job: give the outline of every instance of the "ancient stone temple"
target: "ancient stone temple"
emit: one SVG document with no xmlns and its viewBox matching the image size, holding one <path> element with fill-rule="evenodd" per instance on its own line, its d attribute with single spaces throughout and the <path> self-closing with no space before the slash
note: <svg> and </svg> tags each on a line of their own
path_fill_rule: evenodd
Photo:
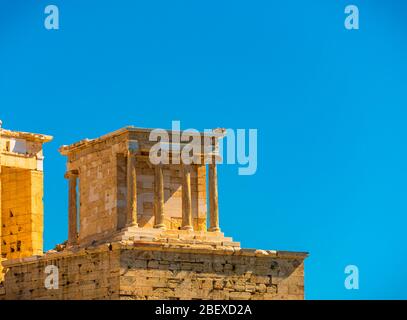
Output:
<svg viewBox="0 0 407 320">
<path fill-rule="evenodd" d="M 183 147 L 180 143 L 161 141 L 160 149 L 164 152 L 168 152 L 168 164 L 152 164 L 150 150 L 158 142 L 149 140 L 151 130 L 129 127 L 94 140 L 85 140 L 72 145 L 60 148 L 60 152 L 68 158 L 66 178 L 69 182 L 69 231 L 68 244 L 83 246 L 105 241 L 122 240 L 164 242 L 172 242 L 186 245 L 202 243 L 206 245 L 239 247 L 239 243 L 235 243 L 229 238 L 224 237 L 219 228 L 217 178 L 215 161 L 208 165 L 209 174 L 208 183 L 210 207 L 209 230 L 207 226 L 207 218 L 206 165 L 216 153 L 202 151 L 194 155 L 195 162 L 187 165 L 182 162 L 178 151 Z M 198 133 L 199 145 L 203 147 L 205 136 Z M 208 140 L 216 139 L 219 134 L 210 134 Z"/>
<path fill-rule="evenodd" d="M 0 290 L 0 299 L 302 299 L 304 295 L 303 261 L 306 257 L 305 253 L 244 249 L 236 242 L 221 231 L 219 215 L 217 173 L 218 143 L 224 134 L 223 130 L 201 133 L 191 132 L 190 137 L 196 147 L 189 150 L 190 141 L 180 140 L 181 132 L 168 132 L 165 138 L 155 139 L 156 130 L 127 127 L 96 139 L 88 139 L 60 148 L 60 153 L 67 157 L 67 170 L 65 174 L 68 186 L 68 242 L 42 255 L 38 246 L 26 255 L 4 255 L 4 282 Z M 50 288 L 45 285 L 47 275 L 45 268 L 55 265 L 57 286 Z M 35 135 L 37 143 L 49 141 L 49 137 Z M 184 154 L 190 155 L 190 161 L 184 161 Z M 2 196 L 6 197 L 8 191 L 3 191 Z"/>
</svg>

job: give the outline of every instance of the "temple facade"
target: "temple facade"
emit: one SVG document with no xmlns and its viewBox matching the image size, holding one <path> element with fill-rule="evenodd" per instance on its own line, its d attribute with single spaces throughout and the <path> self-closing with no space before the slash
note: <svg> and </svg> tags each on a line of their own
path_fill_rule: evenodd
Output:
<svg viewBox="0 0 407 320">
<path fill-rule="evenodd" d="M 166 158 L 168 163 L 164 163 L 149 151 L 158 143 L 151 140 L 151 129 L 127 127 L 97 139 L 81 141 L 72 145 L 60 147 L 60 153 L 67 157 L 67 171 L 65 175 L 69 185 L 69 223 L 68 246 L 86 246 L 97 243 L 114 240 L 144 240 L 162 242 L 170 239 L 183 240 L 186 245 L 192 238 L 194 243 L 201 241 L 208 244 L 207 238 L 216 241 L 216 245 L 239 246 L 220 232 L 219 221 L 217 175 L 216 160 L 218 147 L 217 140 L 223 136 L 218 133 L 203 134 L 195 133 L 201 151 L 194 154 L 190 163 L 186 164 L 181 160 L 181 151 L 188 143 L 175 143 L 171 141 L 176 138 L 168 134 L 169 141 L 159 141 L 160 152 L 167 152 Z M 206 146 L 204 141 L 210 141 Z"/>
<path fill-rule="evenodd" d="M 2 233 L 3 281 L 0 285 L 0 299 L 304 299 L 304 261 L 307 253 L 246 249 L 221 231 L 219 213 L 217 176 L 218 142 L 225 132 L 219 129 L 203 133 L 191 132 L 189 141 L 180 140 L 181 132 L 168 132 L 165 139 L 153 139 L 155 130 L 130 127 L 126 127 L 96 139 L 86 139 L 59 149 L 60 153 L 67 158 L 67 169 L 65 173 L 68 189 L 68 242 L 42 254 L 42 197 L 36 187 L 43 182 L 37 179 L 38 172 L 42 172 L 42 143 L 50 141 L 51 137 L 2 130 L 2 143 L 9 146 L 2 153 Z M 16 217 L 24 216 L 31 221 L 31 240 L 20 243 L 21 251 L 10 251 L 24 234 L 18 227 L 11 236 L 10 208 L 20 206 L 13 197 L 13 187 L 18 183 L 30 185 L 23 190 L 32 190 L 24 198 L 27 203 L 33 203 L 31 209 L 22 213 L 16 209 Z M 10 157 L 19 158 L 24 150 L 6 139 L 14 134 L 27 139 L 25 159 L 36 166 L 25 175 L 13 175 Z M 49 276 L 44 270 L 50 265 L 55 267 L 57 285 L 50 288 L 43 284 Z M 191 140 L 196 144 L 189 151 Z M 188 155 L 189 162 L 184 160 L 183 155 Z"/>
</svg>

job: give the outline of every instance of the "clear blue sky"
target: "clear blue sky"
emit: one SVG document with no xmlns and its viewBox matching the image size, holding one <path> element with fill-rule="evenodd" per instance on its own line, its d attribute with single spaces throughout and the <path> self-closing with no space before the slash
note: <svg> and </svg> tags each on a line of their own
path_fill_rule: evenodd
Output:
<svg viewBox="0 0 407 320">
<path fill-rule="evenodd" d="M 130 124 L 135 126 L 169 128 L 172 120 L 180 120 L 183 128 L 258 128 L 258 170 L 256 176 L 238 177 L 236 165 L 219 167 L 220 218 L 223 231 L 250 248 L 308 251 L 310 256 L 306 263 L 306 299 L 407 298 L 407 227 L 407 155 L 406 151 L 407 63 L 407 6 L 401 1 L 374 0 L 256 1 L 158 1 L 0 0 L 0 116 L 6 128 L 50 134 L 56 139 L 45 146 L 45 245 L 47 250 L 67 238 L 67 185 L 64 179 L 65 159 L 56 151 L 60 145 L 72 143 L 87 137 L 92 138 Z M 60 31 L 49 31 L 44 28 L 44 7 L 54 3 L 60 8 Z M 349 31 L 343 27 L 346 4 L 358 4 L 360 12 L 360 31 Z M 344 288 L 344 267 L 349 264 L 358 265 L 360 273 L 360 290 L 349 291 Z"/>
</svg>

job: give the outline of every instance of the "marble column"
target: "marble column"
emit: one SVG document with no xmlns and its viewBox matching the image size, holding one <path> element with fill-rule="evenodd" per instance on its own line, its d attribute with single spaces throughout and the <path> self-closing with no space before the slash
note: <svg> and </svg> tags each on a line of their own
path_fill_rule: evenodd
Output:
<svg viewBox="0 0 407 320">
<path fill-rule="evenodd" d="M 193 230 L 192 217 L 191 182 L 191 176 L 190 172 L 191 168 L 189 165 L 182 165 L 182 177 L 183 175 L 182 182 L 182 230 Z"/>
<path fill-rule="evenodd" d="M 65 178 L 67 178 L 69 182 L 69 188 L 68 211 L 68 245 L 74 246 L 78 244 L 78 233 L 77 229 L 78 219 L 77 193 L 76 189 L 77 187 L 78 170 L 73 170 L 65 173 Z"/>
<path fill-rule="evenodd" d="M 137 219 L 137 192 L 136 169 L 136 154 L 132 152 L 128 152 L 127 161 L 127 221 L 126 225 L 129 227 L 138 226 Z"/>
<path fill-rule="evenodd" d="M 154 228 L 160 228 L 165 229 L 164 216 L 164 185 L 163 170 L 162 165 L 158 164 L 154 166 L 155 173 L 154 190 L 155 188 L 154 197 L 154 207 L 155 221 Z"/>
<path fill-rule="evenodd" d="M 214 156 L 209 165 L 209 191 L 210 221 L 210 225 L 209 232 L 220 232 L 219 223 L 218 200 L 218 194 L 217 175 L 216 160 Z"/>
</svg>

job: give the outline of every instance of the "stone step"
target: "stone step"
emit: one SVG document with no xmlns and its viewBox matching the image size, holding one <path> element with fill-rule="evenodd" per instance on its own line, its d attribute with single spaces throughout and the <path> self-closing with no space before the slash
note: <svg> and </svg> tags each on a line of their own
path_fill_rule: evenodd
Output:
<svg viewBox="0 0 407 320">
<path fill-rule="evenodd" d="M 113 241 L 147 242 L 156 243 L 167 243 L 171 245 L 190 247 L 191 246 L 202 245 L 212 247 L 240 247 L 240 243 L 233 241 L 232 237 L 225 237 L 223 232 L 192 231 L 188 230 L 167 230 L 148 228 L 129 227 L 115 234 Z"/>
</svg>

